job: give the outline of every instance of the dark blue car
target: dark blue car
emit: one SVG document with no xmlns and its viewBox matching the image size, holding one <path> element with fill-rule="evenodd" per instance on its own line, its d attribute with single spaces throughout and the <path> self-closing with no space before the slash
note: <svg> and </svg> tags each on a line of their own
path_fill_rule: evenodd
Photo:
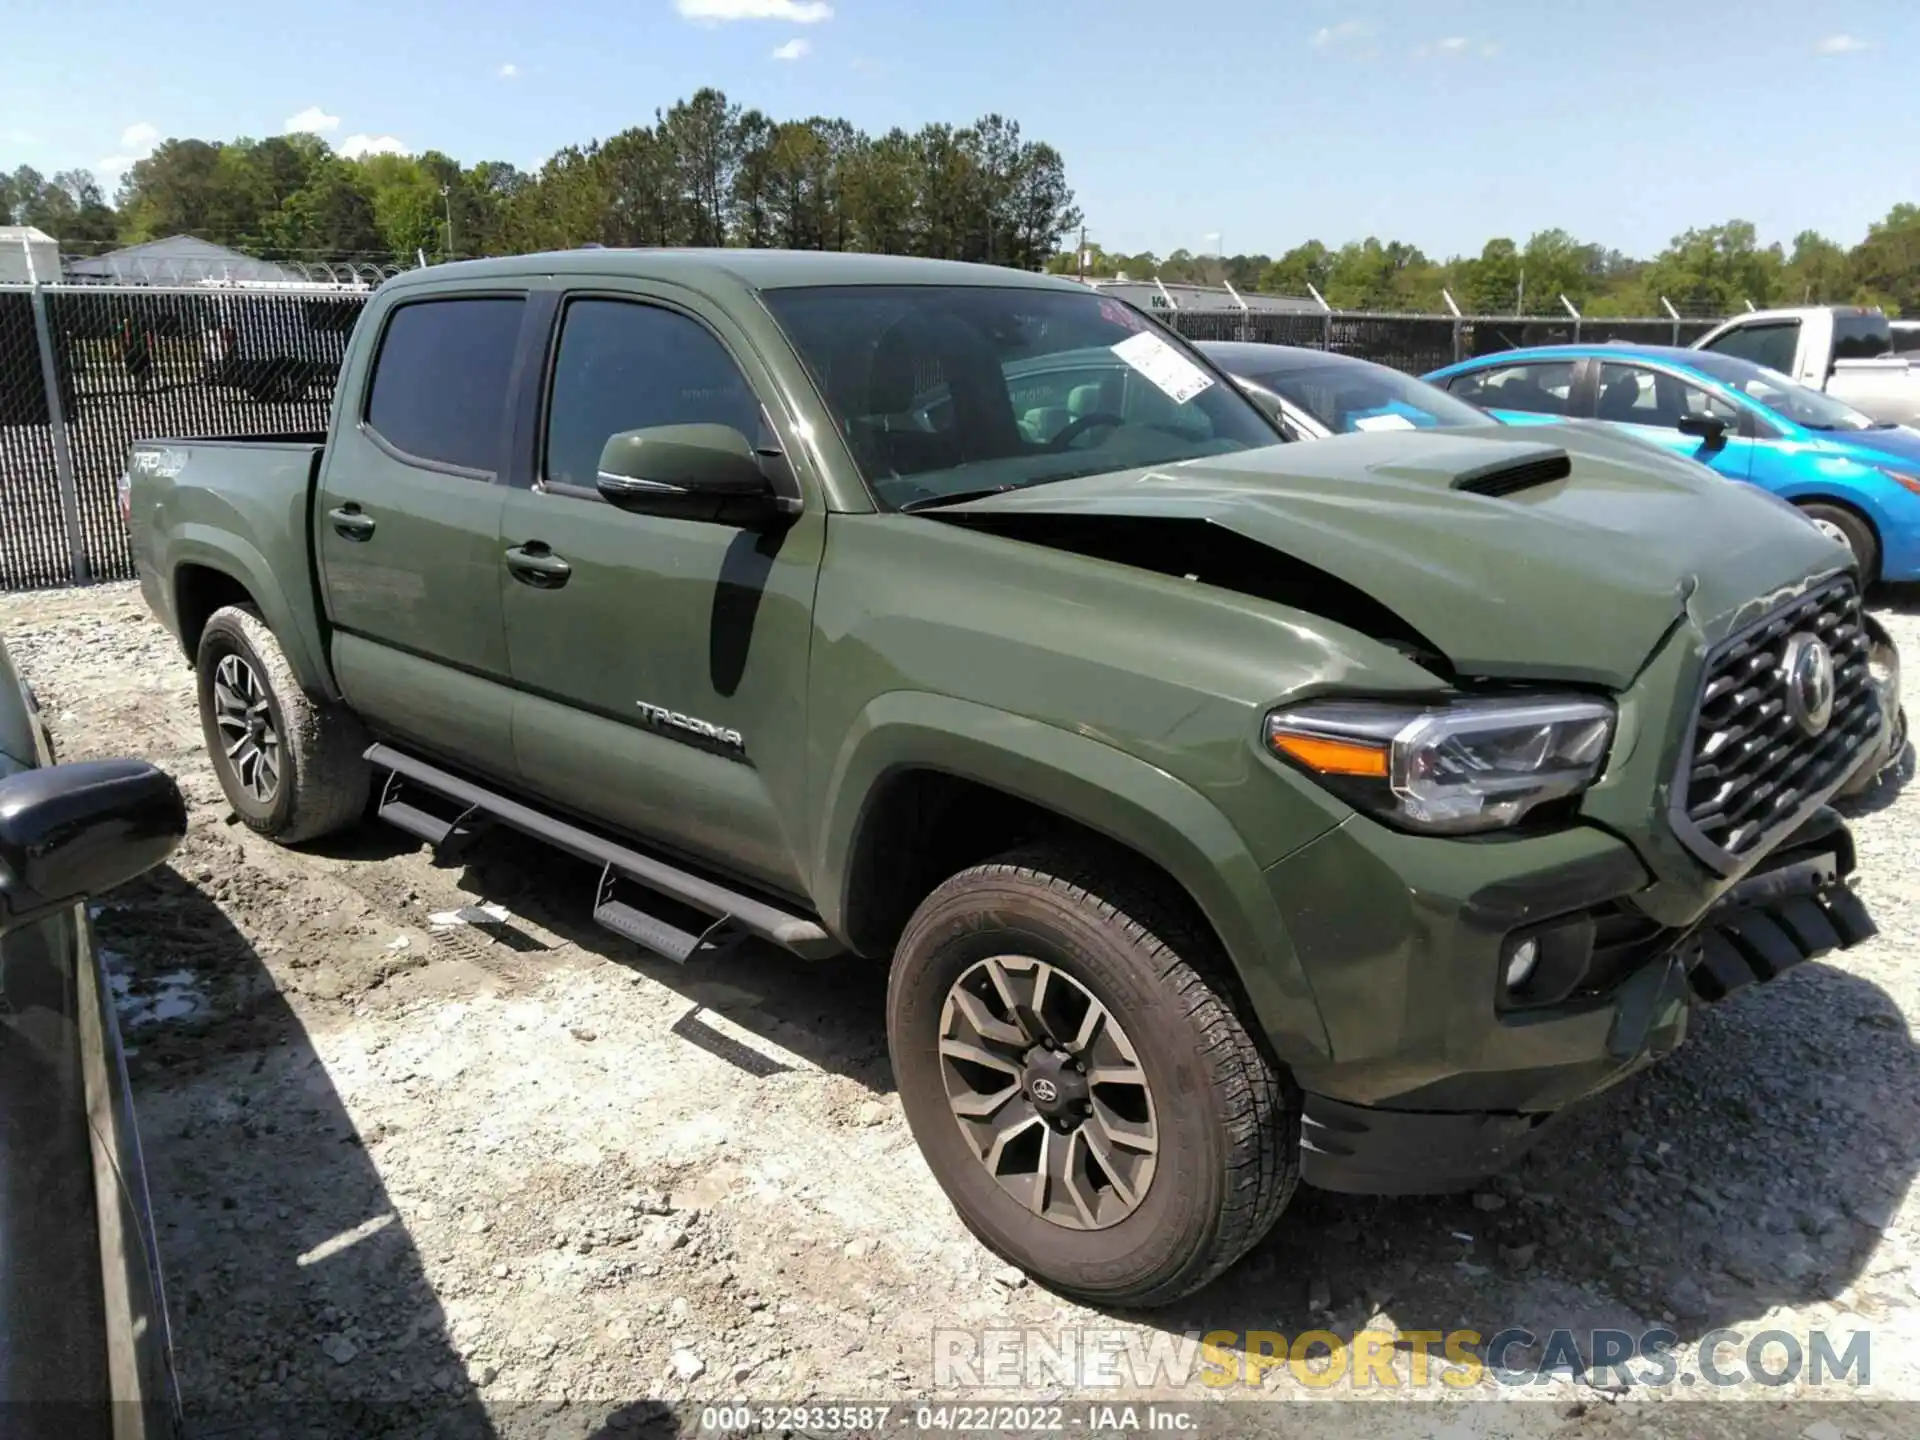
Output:
<svg viewBox="0 0 1920 1440">
<path fill-rule="evenodd" d="M 1426 380 L 1510 423 L 1577 418 L 1612 423 L 1733 478 L 1760 486 L 1798 505 L 1815 523 L 1852 547 L 1865 579 L 1920 580 L 1920 431 L 1879 422 L 1767 368 L 1729 356 L 1689 349 L 1602 343 L 1504 351 L 1434 371 Z"/>
</svg>

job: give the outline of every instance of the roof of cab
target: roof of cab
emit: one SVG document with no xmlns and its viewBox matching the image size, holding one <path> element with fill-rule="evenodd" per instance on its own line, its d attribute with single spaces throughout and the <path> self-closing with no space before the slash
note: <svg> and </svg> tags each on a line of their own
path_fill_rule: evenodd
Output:
<svg viewBox="0 0 1920 1440">
<path fill-rule="evenodd" d="M 431 285 L 457 280 L 513 279 L 549 275 L 598 275 L 660 280 L 698 288 L 700 280 L 722 277 L 752 290 L 813 286 L 888 285 L 967 285 L 1083 289 L 1073 281 L 999 266 L 912 257 L 844 252 L 763 250 L 722 248 L 690 249 L 592 247 L 464 261 L 403 272 L 386 283 L 389 288 Z"/>
</svg>

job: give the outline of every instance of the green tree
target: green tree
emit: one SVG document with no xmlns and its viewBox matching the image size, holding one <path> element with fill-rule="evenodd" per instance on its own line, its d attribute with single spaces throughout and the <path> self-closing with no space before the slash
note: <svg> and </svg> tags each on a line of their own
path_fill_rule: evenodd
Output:
<svg viewBox="0 0 1920 1440">
<path fill-rule="evenodd" d="M 76 169 L 58 173 L 47 180 L 31 167 L 22 165 L 10 175 L 0 171 L 0 223 L 32 226 L 69 246 L 94 247 L 114 240 L 119 222 L 90 171 Z"/>
<path fill-rule="evenodd" d="M 1785 262 L 1780 246 L 1760 247 L 1752 223 L 1736 219 L 1721 225 L 1681 233 L 1648 267 L 1644 283 L 1652 296 L 1665 298 L 1684 311 L 1729 313 L 1750 301 L 1757 306 L 1766 306 L 1779 291 Z"/>
<path fill-rule="evenodd" d="M 1890 303 L 1904 314 L 1920 310 L 1920 205 L 1904 203 L 1895 206 L 1883 220 L 1871 226 L 1867 238 L 1850 254 L 1851 268 L 1859 292 L 1856 298 L 1870 298 Z"/>
<path fill-rule="evenodd" d="M 1850 257 L 1841 246 L 1812 230 L 1798 234 L 1782 276 L 1781 298 L 1789 303 L 1806 304 L 1845 302 L 1854 294 L 1856 282 Z"/>
<path fill-rule="evenodd" d="M 1331 278 L 1335 257 L 1321 241 L 1313 239 L 1291 249 L 1270 264 L 1260 279 L 1260 288 L 1274 293 L 1300 295 L 1308 293 L 1310 286 L 1324 295 Z"/>
<path fill-rule="evenodd" d="M 1522 306 L 1522 262 L 1519 249 L 1512 239 L 1496 238 L 1486 242 L 1478 258 L 1462 266 L 1462 293 L 1457 298 L 1459 304 L 1470 313 L 1481 315 L 1516 314 Z"/>
</svg>

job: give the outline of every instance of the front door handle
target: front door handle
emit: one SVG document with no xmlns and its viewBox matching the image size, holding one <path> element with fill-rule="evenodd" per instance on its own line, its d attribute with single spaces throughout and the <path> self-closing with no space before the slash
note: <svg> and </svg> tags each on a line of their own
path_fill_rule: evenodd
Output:
<svg viewBox="0 0 1920 1440">
<path fill-rule="evenodd" d="M 571 575 L 571 566 L 542 542 L 530 541 L 526 545 L 509 548 L 505 553 L 506 564 L 515 579 L 536 589 L 558 589 L 567 583 Z"/>
<path fill-rule="evenodd" d="M 350 502 L 328 512 L 328 519 L 338 534 L 351 541 L 364 541 L 371 538 L 377 528 L 374 520 L 362 512 L 358 504 Z"/>
</svg>

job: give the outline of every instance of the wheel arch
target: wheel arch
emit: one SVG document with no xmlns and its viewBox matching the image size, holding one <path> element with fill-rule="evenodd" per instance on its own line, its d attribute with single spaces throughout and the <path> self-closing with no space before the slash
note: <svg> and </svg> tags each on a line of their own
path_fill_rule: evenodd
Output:
<svg viewBox="0 0 1920 1440">
<path fill-rule="evenodd" d="M 265 557 L 239 537 L 230 535 L 196 536 L 189 531 L 181 533 L 173 546 L 170 588 L 176 632 L 190 663 L 196 656 L 199 640 L 207 621 L 223 605 L 247 605 L 256 610 L 275 636 L 303 689 L 331 700 L 339 696 L 325 660 Z"/>
<path fill-rule="evenodd" d="M 1876 507 L 1869 504 L 1856 494 L 1824 488 L 1811 488 L 1782 492 L 1782 497 L 1800 510 L 1812 505 L 1821 505 L 1847 512 L 1866 527 L 1874 545 L 1876 569 L 1884 567 L 1887 547 L 1886 530 Z M 1877 574 L 1863 577 L 1863 584 L 1871 584 L 1878 578 Z"/>
<path fill-rule="evenodd" d="M 1066 835 L 1118 847 L 1163 878 L 1180 900 L 1191 905 L 1218 941 L 1252 1013 L 1284 1063 L 1327 1058 L 1329 1047 L 1316 1004 L 1262 869 L 1225 815 L 1206 798 L 1163 770 L 1088 737 L 950 697 L 898 691 L 874 701 L 854 724 L 834 764 L 819 827 L 814 889 L 829 928 L 862 954 L 886 955 L 918 901 L 952 873 L 1034 838 Z"/>
</svg>

